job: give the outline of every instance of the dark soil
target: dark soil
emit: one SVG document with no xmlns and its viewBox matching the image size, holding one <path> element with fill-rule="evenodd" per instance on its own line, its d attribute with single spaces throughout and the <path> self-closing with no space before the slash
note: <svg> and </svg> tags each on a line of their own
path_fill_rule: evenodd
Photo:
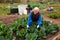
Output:
<svg viewBox="0 0 60 40">
<path fill-rule="evenodd" d="M 5 16 L 0 16 L 0 21 L 3 21 L 7 26 L 9 24 L 15 20 L 20 16 L 18 15 L 7 15 Z"/>
<path fill-rule="evenodd" d="M 16 40 L 20 40 L 20 37 L 18 36 L 16 36 Z"/>
<path fill-rule="evenodd" d="M 18 28 L 18 30 L 21 30 L 22 28 L 21 24 Z"/>
<path fill-rule="evenodd" d="M 14 30 L 13 31 L 13 36 L 16 36 L 16 32 L 18 31 Z"/>
</svg>

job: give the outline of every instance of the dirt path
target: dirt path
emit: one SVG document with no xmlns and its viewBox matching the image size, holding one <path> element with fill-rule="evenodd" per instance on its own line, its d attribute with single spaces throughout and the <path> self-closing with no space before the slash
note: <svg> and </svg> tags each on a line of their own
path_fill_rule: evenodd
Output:
<svg viewBox="0 0 60 40">
<path fill-rule="evenodd" d="M 0 20 L 4 22 L 6 24 L 8 24 L 12 22 L 18 18 L 20 16 L 16 15 L 9 15 L 5 16 L 0 16 Z"/>
<path fill-rule="evenodd" d="M 12 22 L 20 16 L 18 15 L 8 15 L 6 16 L 0 16 L 0 20 L 7 24 Z M 48 15 L 44 14 L 43 17 L 43 19 L 47 21 L 50 20 L 55 24 L 56 24 L 60 25 L 60 18 L 58 19 L 53 19 L 46 16 Z"/>
<path fill-rule="evenodd" d="M 54 35 L 46 39 L 47 40 L 56 40 L 56 38 L 60 36 L 60 32 L 59 32 Z"/>
<path fill-rule="evenodd" d="M 60 18 L 58 19 L 53 19 L 48 17 L 47 14 L 44 14 L 43 17 L 43 19 L 47 21 L 50 20 L 51 20 L 53 24 L 57 24 L 60 25 Z"/>
</svg>

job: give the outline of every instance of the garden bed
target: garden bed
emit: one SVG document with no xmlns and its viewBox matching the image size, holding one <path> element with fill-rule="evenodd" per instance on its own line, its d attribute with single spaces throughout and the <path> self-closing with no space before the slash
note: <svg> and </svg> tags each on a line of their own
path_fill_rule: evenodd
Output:
<svg viewBox="0 0 60 40">
<path fill-rule="evenodd" d="M 48 17 L 55 19 L 60 18 L 60 12 L 50 12 L 46 15 L 48 15 Z"/>
<path fill-rule="evenodd" d="M 0 38 L 2 37 L 2 38 L 7 40 L 9 39 L 9 40 L 12 40 L 12 39 L 19 40 L 20 39 L 20 40 L 25 40 L 26 39 L 26 40 L 36 40 L 36 39 L 41 39 L 41 40 L 44 40 L 47 39 L 53 36 L 52 35 L 55 35 L 59 30 L 56 29 L 60 26 L 57 25 L 56 24 L 52 24 L 49 21 L 43 21 L 43 24 L 40 27 L 39 29 L 36 29 L 36 25 L 33 23 L 34 25 L 31 26 L 29 30 L 26 29 L 26 22 L 27 22 L 27 17 L 25 16 L 25 17 L 22 17 L 15 20 L 14 22 L 11 23 L 8 28 L 6 28 L 4 30 L 6 30 L 6 31 L 4 31 L 2 30 L 2 32 L 0 32 L 0 36 L 2 36 Z M 6 27 L 4 23 L 2 23 L 3 26 L 2 26 L 2 28 L 0 27 L 1 29 L 3 29 L 3 27 Z M 3 35 L 2 32 L 5 34 Z M 48 31 L 48 30 L 50 30 Z M 0 25 L 1 26 L 1 25 Z M 33 36 L 34 35 L 34 36 Z"/>
</svg>

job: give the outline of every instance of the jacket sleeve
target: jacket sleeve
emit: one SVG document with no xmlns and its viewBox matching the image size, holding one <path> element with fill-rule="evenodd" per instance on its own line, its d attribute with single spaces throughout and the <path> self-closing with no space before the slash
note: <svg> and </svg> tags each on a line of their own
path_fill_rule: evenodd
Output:
<svg viewBox="0 0 60 40">
<path fill-rule="evenodd" d="M 31 11 L 30 14 L 28 17 L 27 25 L 29 25 L 30 26 L 32 21 L 31 17 L 32 15 Z"/>
<path fill-rule="evenodd" d="M 39 27 L 42 23 L 42 16 L 41 13 L 38 17 L 37 25 L 39 25 Z"/>
</svg>

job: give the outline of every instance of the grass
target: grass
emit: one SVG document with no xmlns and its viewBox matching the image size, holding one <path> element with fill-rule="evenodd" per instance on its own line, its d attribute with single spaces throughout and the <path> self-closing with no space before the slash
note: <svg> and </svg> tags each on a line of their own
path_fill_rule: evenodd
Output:
<svg viewBox="0 0 60 40">
<path fill-rule="evenodd" d="M 60 4 L 59 2 L 48 2 L 48 5 L 53 6 L 57 6 L 55 5 Z"/>
<path fill-rule="evenodd" d="M 0 15 L 7 15 L 7 13 L 10 13 L 10 6 L 9 5 L 11 4 L 0 4 Z"/>
<path fill-rule="evenodd" d="M 15 3 L 11 5 L 10 3 L 10 7 L 11 6 L 16 8 L 16 6 L 17 8 L 20 3 Z"/>
<path fill-rule="evenodd" d="M 30 4 L 32 8 L 37 7 L 41 9 L 42 9 L 46 8 L 46 4 L 36 3 L 35 1 L 34 3 L 32 2 L 27 3 Z"/>
<path fill-rule="evenodd" d="M 12 5 L 8 3 L 4 4 L 5 3 L 0 3 L 0 16 L 3 16 L 8 14 L 9 12 L 10 14 L 10 9 L 11 5 L 13 7 L 17 7 L 18 5 L 18 3 L 14 3 L 13 6 Z"/>
<path fill-rule="evenodd" d="M 8 14 L 9 13 L 10 13 L 9 9 L 1 9 L 0 11 L 0 15 L 4 15 L 3 16 Z"/>
<path fill-rule="evenodd" d="M 22 4 L 20 3 L 15 3 L 12 5 L 8 3 L 0 3 L 0 15 L 3 16 L 8 14 L 9 12 L 10 14 L 10 8 L 11 6 L 16 8 L 16 6 L 17 8 L 19 4 Z M 36 3 L 37 2 L 32 3 L 34 2 L 30 2 L 25 4 L 29 4 L 33 7 L 36 6 L 40 8 L 41 9 L 47 8 L 49 6 L 56 6 L 60 3 L 48 3 L 48 5 L 44 4 Z M 54 10 L 60 10 L 60 7 L 54 7 Z M 41 12 L 44 13 L 46 12 Z M 47 11 L 46 13 L 48 13 Z M 38 4 L 38 5 L 37 6 L 37 4 Z M 47 7 L 46 8 L 46 6 L 47 6 Z"/>
</svg>

